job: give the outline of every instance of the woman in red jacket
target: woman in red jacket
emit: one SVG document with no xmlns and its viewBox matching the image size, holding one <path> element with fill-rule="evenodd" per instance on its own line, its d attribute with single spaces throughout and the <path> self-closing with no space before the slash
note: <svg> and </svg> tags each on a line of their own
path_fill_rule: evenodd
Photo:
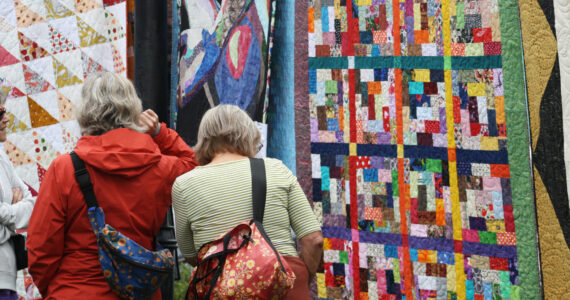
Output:
<svg viewBox="0 0 570 300">
<path fill-rule="evenodd" d="M 142 111 L 142 105 L 131 82 L 121 76 L 111 73 L 99 73 L 86 79 L 82 92 L 83 101 L 76 113 L 82 136 L 74 151 L 85 163 L 91 178 L 99 205 L 104 210 L 107 223 L 147 249 L 154 249 L 154 240 L 164 219 L 167 210 L 171 203 L 171 186 L 178 176 L 194 168 L 196 164 L 194 153 L 178 135 L 175 131 L 168 129 L 164 123 L 160 126 L 157 115 L 152 110 Z M 44 299 L 118 299 L 110 289 L 103 276 L 98 258 L 96 239 L 87 216 L 87 207 L 74 175 L 74 169 L 69 155 L 62 155 L 52 162 L 42 182 L 36 204 L 28 227 L 29 270 Z M 162 299 L 158 291 L 152 299 Z"/>
</svg>

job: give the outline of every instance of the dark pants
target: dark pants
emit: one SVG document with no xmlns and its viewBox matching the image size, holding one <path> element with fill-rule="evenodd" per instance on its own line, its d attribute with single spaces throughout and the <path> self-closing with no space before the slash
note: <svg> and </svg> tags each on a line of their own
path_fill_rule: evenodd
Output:
<svg viewBox="0 0 570 300">
<path fill-rule="evenodd" d="M 301 300 L 310 299 L 309 288 L 309 273 L 307 268 L 305 264 L 301 258 L 290 256 L 284 256 L 285 259 L 294 272 L 296 277 L 293 289 L 290 290 L 283 299 L 297 300 Z"/>
<path fill-rule="evenodd" d="M 17 300 L 18 298 L 18 296 L 16 292 L 12 290 L 2 289 L 0 289 L 0 300 Z"/>
</svg>

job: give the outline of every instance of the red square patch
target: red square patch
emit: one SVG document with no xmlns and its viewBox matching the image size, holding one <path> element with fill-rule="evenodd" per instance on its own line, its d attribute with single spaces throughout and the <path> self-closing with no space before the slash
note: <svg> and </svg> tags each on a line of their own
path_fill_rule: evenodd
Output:
<svg viewBox="0 0 570 300">
<path fill-rule="evenodd" d="M 455 253 L 463 253 L 463 241 L 458 240 L 454 240 L 454 247 Z"/>
<path fill-rule="evenodd" d="M 489 257 L 490 268 L 493 270 L 495 270 L 508 271 L 509 269 L 508 263 L 508 259 L 506 258 Z"/>
<path fill-rule="evenodd" d="M 484 43 L 484 55 L 501 55 L 502 51 L 501 50 L 501 43 L 499 42 L 486 42 L 488 43 Z"/>
<path fill-rule="evenodd" d="M 473 28 L 473 42 L 475 43 L 492 42 L 492 32 L 491 28 Z"/>
<path fill-rule="evenodd" d="M 440 122 L 438 121 L 430 120 L 426 120 L 425 123 L 425 132 L 428 133 L 440 133 Z"/>
</svg>

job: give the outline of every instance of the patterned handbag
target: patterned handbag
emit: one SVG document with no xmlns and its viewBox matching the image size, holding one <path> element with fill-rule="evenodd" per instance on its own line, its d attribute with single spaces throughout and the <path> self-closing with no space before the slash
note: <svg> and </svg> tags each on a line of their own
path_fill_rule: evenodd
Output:
<svg viewBox="0 0 570 300">
<path fill-rule="evenodd" d="M 83 161 L 75 153 L 70 152 L 75 170 L 76 179 L 80 186 L 88 207 L 88 217 L 97 239 L 99 258 L 104 277 L 108 283 L 112 291 L 122 299 L 150 299 L 172 272 L 174 264 L 174 259 L 170 251 L 157 246 L 158 251 L 151 251 L 143 247 L 127 237 L 109 225 L 105 223 L 104 211 L 98 205 L 93 189 L 88 172 Z"/>
<path fill-rule="evenodd" d="M 198 251 L 198 264 L 193 273 L 187 294 L 187 299 L 278 299 L 286 294 L 293 286 L 295 279 L 295 275 L 289 265 L 275 248 L 266 234 L 262 225 L 266 196 L 265 166 L 263 159 L 250 159 L 252 176 L 253 214 L 253 219 L 238 225 L 227 232 L 214 241 L 204 244 Z"/>
</svg>

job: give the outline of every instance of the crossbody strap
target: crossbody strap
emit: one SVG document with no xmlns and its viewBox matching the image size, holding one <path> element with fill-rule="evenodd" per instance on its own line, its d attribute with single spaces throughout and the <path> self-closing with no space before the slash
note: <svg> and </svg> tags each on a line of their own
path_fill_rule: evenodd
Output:
<svg viewBox="0 0 570 300">
<path fill-rule="evenodd" d="M 253 216 L 254 221 L 258 221 L 259 223 L 263 223 L 264 211 L 266 200 L 266 191 L 267 189 L 265 164 L 263 159 L 255 158 L 249 158 L 250 162 L 252 177 L 252 194 Z"/>
<path fill-rule="evenodd" d="M 274 252 L 284 273 L 286 273 L 286 270 L 280 257 L 279 253 L 271 241 L 264 229 L 263 224 L 264 209 L 266 202 L 266 195 L 267 187 L 265 163 L 263 159 L 255 158 L 249 158 L 251 167 L 252 177 L 252 187 L 253 219 L 256 224 L 259 231 L 263 237 L 268 243 Z"/>
<path fill-rule="evenodd" d="M 88 208 L 95 207 L 99 206 L 95 196 L 89 174 L 87 170 L 83 161 L 75 152 L 71 152 L 70 155 L 71 156 L 75 172 L 75 177 L 81 189 Z"/>
</svg>

